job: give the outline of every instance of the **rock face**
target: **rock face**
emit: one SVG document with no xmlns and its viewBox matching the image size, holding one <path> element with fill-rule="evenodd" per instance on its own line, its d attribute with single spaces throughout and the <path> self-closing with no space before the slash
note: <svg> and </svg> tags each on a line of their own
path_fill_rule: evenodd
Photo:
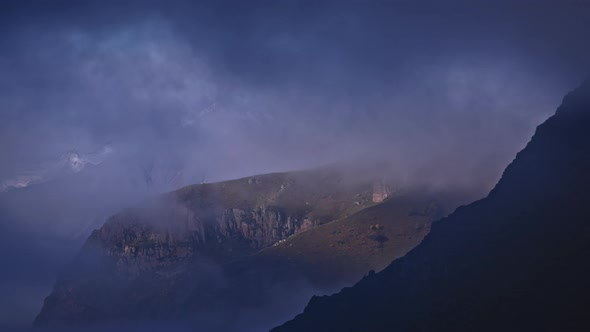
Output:
<svg viewBox="0 0 590 332">
<path fill-rule="evenodd" d="M 270 207 L 259 207 L 249 210 L 237 208 L 224 209 L 210 220 L 200 220 L 188 207 L 172 206 L 166 208 L 164 220 L 176 222 L 180 225 L 165 225 L 172 228 L 159 228 L 152 216 L 142 211 L 128 211 L 113 217 L 100 229 L 93 232 L 88 241 L 96 244 L 105 249 L 107 255 L 116 259 L 118 267 L 133 275 L 148 270 L 189 260 L 196 254 L 203 254 L 220 259 L 247 255 L 313 226 L 318 222 L 307 217 L 300 217 L 289 215 L 279 209 Z M 139 216 L 138 222 L 128 222 Z"/>
<path fill-rule="evenodd" d="M 332 296 L 312 298 L 303 314 L 273 331 L 590 331 L 590 288 L 587 283 L 590 278 L 590 101 L 590 81 L 566 96 L 554 116 L 538 127 L 533 138 L 506 169 L 500 181 L 486 198 L 458 209 L 448 217 L 436 223 L 421 244 L 380 273 L 369 275 L 352 287 Z"/>
</svg>

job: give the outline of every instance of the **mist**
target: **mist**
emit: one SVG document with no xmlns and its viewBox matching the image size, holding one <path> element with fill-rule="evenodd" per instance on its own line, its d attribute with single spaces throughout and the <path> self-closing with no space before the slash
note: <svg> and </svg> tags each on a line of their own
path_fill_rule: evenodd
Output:
<svg viewBox="0 0 590 332">
<path fill-rule="evenodd" d="M 90 232 L 119 210 L 154 195 L 194 183 L 212 182 L 263 173 L 303 169 L 344 162 L 387 161 L 403 186 L 461 187 L 484 195 L 500 177 L 502 170 L 533 135 L 534 128 L 552 113 L 566 93 L 589 73 L 590 8 L 581 1 L 480 1 L 240 1 L 99 1 L 3 1 L 0 5 L 0 209 L 0 262 L 4 267 L 0 276 L 0 327 L 28 327 L 49 291 L 58 270 L 73 256 Z"/>
</svg>

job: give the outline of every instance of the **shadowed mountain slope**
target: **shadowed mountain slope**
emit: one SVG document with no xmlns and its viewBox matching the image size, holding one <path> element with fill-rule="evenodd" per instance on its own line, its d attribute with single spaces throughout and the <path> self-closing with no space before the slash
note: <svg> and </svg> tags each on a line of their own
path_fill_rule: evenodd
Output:
<svg viewBox="0 0 590 332">
<path fill-rule="evenodd" d="M 448 217 L 436 222 L 421 244 L 379 273 L 367 276 L 355 285 L 332 296 L 314 297 L 301 315 L 272 331 L 590 331 L 590 259 L 590 137 L 590 81 L 586 81 L 582 86 L 567 95 L 555 115 L 538 127 L 533 138 L 506 169 L 500 181 L 486 198 L 458 209 Z"/>
</svg>

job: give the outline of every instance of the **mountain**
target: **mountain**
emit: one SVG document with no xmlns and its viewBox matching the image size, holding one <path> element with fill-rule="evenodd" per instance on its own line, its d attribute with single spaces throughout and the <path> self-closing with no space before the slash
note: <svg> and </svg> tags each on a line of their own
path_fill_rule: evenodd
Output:
<svg viewBox="0 0 590 332">
<path fill-rule="evenodd" d="M 431 231 L 417 247 L 379 273 L 368 275 L 355 285 L 333 295 L 312 298 L 303 313 L 272 331 L 590 331 L 590 286 L 590 160 L 590 80 L 586 82 L 566 96 L 554 115 L 538 127 L 532 139 L 505 170 L 501 179 L 487 197 L 457 210 L 447 217 L 433 224 Z"/>
<path fill-rule="evenodd" d="M 388 179 L 378 175 L 377 170 L 326 167 L 307 171 L 266 174 L 216 183 L 207 183 L 189 186 L 148 200 L 113 216 L 99 229 L 92 232 L 79 254 L 59 275 L 52 293 L 47 297 L 34 325 L 38 327 L 63 327 L 114 324 L 121 326 L 160 322 L 216 331 L 256 331 L 270 328 L 295 314 L 312 294 L 333 292 L 361 277 L 370 270 L 379 270 L 420 242 L 430 229 L 430 224 L 466 198 L 453 192 L 436 192 L 395 188 Z"/>
</svg>

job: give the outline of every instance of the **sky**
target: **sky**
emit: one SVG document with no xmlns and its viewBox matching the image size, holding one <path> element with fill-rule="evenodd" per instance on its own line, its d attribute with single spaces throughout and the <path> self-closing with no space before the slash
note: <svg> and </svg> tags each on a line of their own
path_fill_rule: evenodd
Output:
<svg viewBox="0 0 590 332">
<path fill-rule="evenodd" d="M 0 246 L 0 264 L 11 267 L 0 274 L 0 290 L 11 295 L 0 300 L 0 326 L 24 326 L 32 320 L 49 291 L 55 272 L 75 251 L 81 240 L 111 213 L 143 197 L 193 183 L 216 181 L 266 172 L 300 169 L 345 161 L 388 159 L 403 183 L 466 187 L 486 193 L 534 132 L 534 128 L 553 113 L 565 94 L 590 74 L 590 5 L 585 1 L 564 0 L 508 1 L 163 1 L 4 1 L 0 2 L 0 210 L 0 229 L 5 239 Z"/>
</svg>

